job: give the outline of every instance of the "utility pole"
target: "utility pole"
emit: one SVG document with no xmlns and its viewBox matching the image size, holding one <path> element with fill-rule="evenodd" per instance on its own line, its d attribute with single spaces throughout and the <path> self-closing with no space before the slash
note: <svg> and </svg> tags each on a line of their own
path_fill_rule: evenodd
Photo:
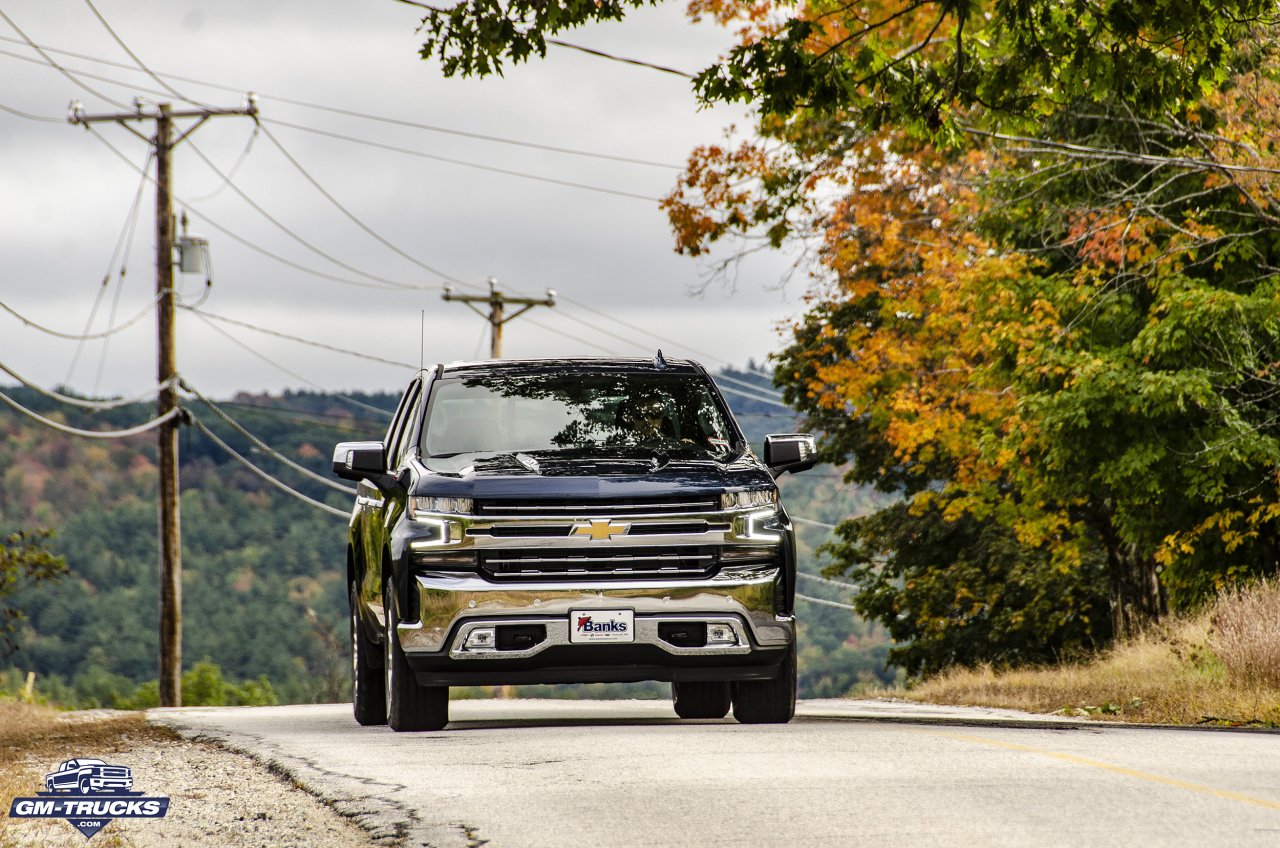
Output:
<svg viewBox="0 0 1280 848">
<path fill-rule="evenodd" d="M 250 94 L 240 109 L 195 109 L 173 110 L 170 103 L 157 104 L 154 111 L 145 111 L 141 100 L 135 100 L 135 112 L 87 116 L 80 105 L 73 102 L 69 122 L 79 125 L 106 122 L 116 122 L 155 148 L 156 171 L 156 282 L 158 413 L 163 416 L 178 408 L 174 321 L 175 305 L 173 278 L 174 224 L 172 194 L 172 150 L 213 116 L 230 115 L 257 116 L 256 97 Z M 159 699 L 161 707 L 181 706 L 182 636 L 182 584 L 178 420 L 175 416 L 158 427 L 160 619 L 159 630 Z M 130 126 L 130 122 L 155 121 L 155 134 L 152 139 Z M 193 118 L 197 121 L 174 139 L 174 119 Z"/>
<path fill-rule="evenodd" d="M 445 286 L 442 299 L 446 301 L 456 301 L 464 303 L 488 322 L 491 327 L 491 358 L 499 360 L 502 356 L 502 342 L 503 326 L 536 306 L 554 307 L 556 292 L 552 289 L 547 289 L 545 299 L 509 296 L 497 290 L 497 279 L 491 276 L 488 281 L 489 287 L 489 295 L 455 295 L 452 286 Z M 505 308 L 507 304 L 519 305 L 524 307 L 509 315 L 505 315 Z M 489 307 L 488 314 L 476 307 L 476 303 L 487 303 Z"/>
</svg>

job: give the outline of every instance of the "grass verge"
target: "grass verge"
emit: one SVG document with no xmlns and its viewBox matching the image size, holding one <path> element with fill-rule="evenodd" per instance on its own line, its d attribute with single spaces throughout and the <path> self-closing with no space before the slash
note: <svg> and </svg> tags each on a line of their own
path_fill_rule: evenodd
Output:
<svg viewBox="0 0 1280 848">
<path fill-rule="evenodd" d="M 912 687 L 899 695 L 922 702 L 1017 709 L 1035 713 L 1087 716 L 1122 721 L 1181 725 L 1280 726 L 1280 585 L 1264 583 L 1225 594 L 1201 614 L 1174 618 L 1083 662 L 1052 666 L 1001 670 L 986 666 L 973 669 L 954 669 Z"/>
<path fill-rule="evenodd" d="M 64 822 L 55 820 L 12 820 L 7 815 L 13 798 L 33 795 L 43 789 L 43 776 L 60 761 L 79 756 L 98 756 L 109 760 L 111 754 L 123 752 L 147 739 L 173 739 L 173 731 L 148 725 L 142 713 L 105 716 L 79 713 L 61 713 L 47 706 L 0 700 L 0 802 L 4 810 L 0 817 L 0 848 L 37 845 L 41 846 L 84 845 L 84 837 Z M 111 824 L 93 839 L 95 848 L 116 848 L 127 844 Z"/>
</svg>

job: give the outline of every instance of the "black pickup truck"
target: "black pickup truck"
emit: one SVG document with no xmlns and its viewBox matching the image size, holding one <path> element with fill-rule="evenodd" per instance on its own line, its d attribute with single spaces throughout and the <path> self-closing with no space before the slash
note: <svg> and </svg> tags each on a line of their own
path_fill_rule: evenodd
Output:
<svg viewBox="0 0 1280 848">
<path fill-rule="evenodd" d="M 794 715 L 796 668 L 794 536 L 774 481 L 780 473 L 805 470 L 815 464 L 813 437 L 795 434 L 767 436 L 761 460 L 753 453 L 711 377 L 696 362 L 658 358 L 501 361 L 440 365 L 421 371 L 409 384 L 383 441 L 338 443 L 333 456 L 333 473 L 358 484 L 347 545 L 355 718 L 362 725 L 388 724 L 397 731 L 435 730 L 448 724 L 448 686 L 657 680 L 671 682 L 675 712 L 683 718 L 722 718 L 730 711 L 745 723 L 785 723 Z"/>
</svg>

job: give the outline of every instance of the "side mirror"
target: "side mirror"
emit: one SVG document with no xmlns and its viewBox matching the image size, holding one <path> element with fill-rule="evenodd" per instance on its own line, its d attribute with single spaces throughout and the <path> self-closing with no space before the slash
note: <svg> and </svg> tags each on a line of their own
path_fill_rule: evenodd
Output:
<svg viewBox="0 0 1280 848">
<path fill-rule="evenodd" d="M 810 469 L 817 463 L 816 447 L 814 437 L 808 434 L 773 434 L 765 436 L 763 460 L 775 478 L 786 472 L 796 473 Z"/>
<path fill-rule="evenodd" d="M 343 442 L 335 446 L 332 462 L 332 472 L 341 478 L 357 482 L 367 479 L 382 489 L 390 476 L 387 471 L 385 445 L 381 442 Z"/>
</svg>

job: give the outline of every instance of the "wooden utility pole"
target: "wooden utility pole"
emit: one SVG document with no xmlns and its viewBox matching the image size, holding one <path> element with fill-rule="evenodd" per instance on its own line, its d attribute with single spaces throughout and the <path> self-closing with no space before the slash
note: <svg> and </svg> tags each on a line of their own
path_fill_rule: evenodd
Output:
<svg viewBox="0 0 1280 848">
<path fill-rule="evenodd" d="M 465 304 L 487 321 L 491 327 L 491 358 L 499 360 L 502 356 L 502 346 L 503 326 L 535 306 L 554 307 L 556 292 L 552 289 L 546 289 L 546 297 L 542 299 L 510 296 L 497 290 L 497 278 L 489 277 L 489 295 L 455 295 L 452 286 L 446 286 L 442 298 L 446 301 L 457 301 Z M 507 303 L 524 307 L 509 315 L 504 314 Z M 476 307 L 476 303 L 487 303 L 489 307 L 488 314 Z"/>
<path fill-rule="evenodd" d="M 144 111 L 139 101 L 135 113 L 87 116 L 78 105 L 73 107 L 69 122 L 85 126 L 97 122 L 117 122 L 154 147 L 156 167 L 156 282 L 158 413 L 163 416 L 178 408 L 174 321 L 175 304 L 173 280 L 174 223 L 172 193 L 172 150 L 211 117 L 222 115 L 257 115 L 256 99 L 251 95 L 241 109 L 198 109 L 174 111 L 169 103 L 157 104 L 154 112 Z M 159 699 L 161 707 L 181 706 L 182 638 L 182 586 L 178 417 L 174 416 L 158 427 L 160 616 L 159 631 Z M 132 127 L 129 122 L 154 120 L 155 136 L 150 139 Z M 173 120 L 179 118 L 196 118 L 196 122 L 175 139 Z"/>
</svg>

